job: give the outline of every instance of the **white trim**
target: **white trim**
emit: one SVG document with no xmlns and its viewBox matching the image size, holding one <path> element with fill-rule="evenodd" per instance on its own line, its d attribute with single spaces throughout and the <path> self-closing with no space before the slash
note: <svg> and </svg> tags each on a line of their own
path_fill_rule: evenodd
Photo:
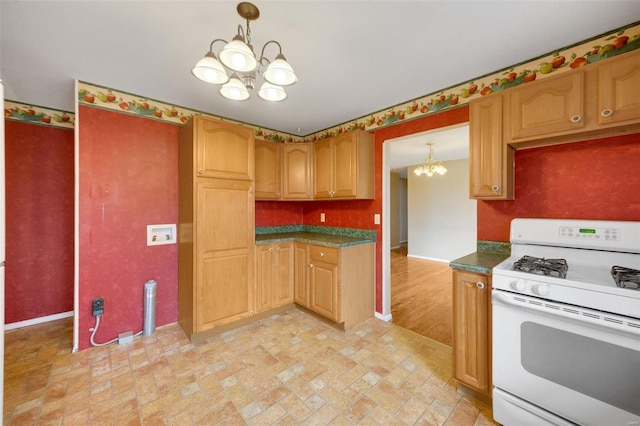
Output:
<svg viewBox="0 0 640 426">
<path fill-rule="evenodd" d="M 390 197 L 389 193 L 390 183 L 390 168 L 389 164 L 390 150 L 388 141 L 383 141 L 382 146 L 382 194 L 383 198 L 382 207 L 382 277 L 381 306 L 382 310 L 381 314 L 382 318 L 387 318 L 391 319 L 391 278 L 390 255 Z"/>
<path fill-rule="evenodd" d="M 62 313 L 41 317 L 31 319 L 12 323 L 8 324 L 5 324 L 4 329 L 6 331 L 34 325 L 40 324 L 57 320 L 72 317 L 74 316 L 74 311 L 70 311 Z"/>
<path fill-rule="evenodd" d="M 451 262 L 451 260 L 442 259 L 430 257 L 421 256 L 409 254 L 407 254 L 408 259 L 409 258 L 413 258 L 427 260 L 444 263 L 448 263 L 447 264 Z"/>
<path fill-rule="evenodd" d="M 78 97 L 74 95 L 75 103 L 74 147 L 74 238 L 74 312 L 78 313 L 74 315 L 73 340 L 72 352 L 77 352 L 79 347 L 79 300 L 80 296 L 79 279 L 79 162 L 80 148 L 79 139 L 80 131 L 79 106 Z M 75 93 L 78 93 L 79 86 L 79 82 L 76 78 L 75 83 Z"/>
<path fill-rule="evenodd" d="M 376 318 L 386 322 L 391 322 L 392 318 L 392 317 L 391 313 L 384 315 L 377 312 L 375 312 L 375 316 Z"/>
</svg>

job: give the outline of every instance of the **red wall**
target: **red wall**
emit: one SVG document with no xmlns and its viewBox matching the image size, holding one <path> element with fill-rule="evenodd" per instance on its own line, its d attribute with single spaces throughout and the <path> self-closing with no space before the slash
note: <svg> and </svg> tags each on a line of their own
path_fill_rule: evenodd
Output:
<svg viewBox="0 0 640 426">
<path fill-rule="evenodd" d="M 12 323 L 66 312 L 73 311 L 73 237 L 74 173 L 74 131 L 5 120 L 6 184 L 6 272 L 5 295 L 5 323 Z"/>
<path fill-rule="evenodd" d="M 299 202 L 261 201 L 256 201 L 255 206 L 255 227 L 262 227 L 288 225 L 303 225 L 303 203 Z"/>
<path fill-rule="evenodd" d="M 478 240 L 509 241 L 510 220 L 517 217 L 619 220 L 640 220 L 640 133 L 625 136 L 516 151 L 515 156 L 515 201 L 478 201 L 477 207 L 478 227 Z"/>
<path fill-rule="evenodd" d="M 95 340 L 103 343 L 126 331 L 139 332 L 143 325 L 143 303 L 144 283 L 151 279 L 157 280 L 156 326 L 177 322 L 177 245 L 146 246 L 146 225 L 151 224 L 175 224 L 178 218 L 177 203 L 178 126 L 119 113 L 81 106 L 78 117 L 80 137 L 79 181 L 80 235 L 79 349 L 89 348 L 89 328 L 93 327 L 95 320 L 91 312 L 91 301 L 100 295 L 105 299 L 105 311 Z"/>
</svg>

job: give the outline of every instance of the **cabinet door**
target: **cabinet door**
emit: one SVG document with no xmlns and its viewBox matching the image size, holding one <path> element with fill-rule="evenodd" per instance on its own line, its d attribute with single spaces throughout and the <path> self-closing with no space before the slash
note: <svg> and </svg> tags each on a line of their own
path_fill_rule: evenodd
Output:
<svg viewBox="0 0 640 426">
<path fill-rule="evenodd" d="M 556 77 L 525 85 L 506 91 L 508 122 L 510 131 L 507 136 L 510 142 L 532 139 L 552 134 L 568 133 L 584 127 L 584 73 L 580 71 L 573 71 Z"/>
<path fill-rule="evenodd" d="M 327 318 L 339 323 L 342 322 L 340 300 L 340 291 L 338 279 L 338 265 L 331 263 L 321 261 L 313 260 L 310 266 L 310 305 L 309 309 Z"/>
<path fill-rule="evenodd" d="M 254 134 L 251 128 L 224 122 L 200 116 L 195 116 L 194 121 L 195 140 L 197 145 L 196 176 L 201 177 L 254 181 Z"/>
<path fill-rule="evenodd" d="M 254 198 L 250 182 L 216 179 L 200 179 L 197 183 L 196 233 L 195 238 L 196 277 L 194 309 L 195 313 L 195 332 L 200 332 L 250 315 L 254 308 L 254 227 Z"/>
<path fill-rule="evenodd" d="M 256 140 L 255 145 L 255 198 L 265 200 L 276 200 L 281 198 L 281 166 L 282 144 L 261 140 Z"/>
<path fill-rule="evenodd" d="M 295 144 L 283 144 L 282 151 L 283 174 L 282 199 L 311 199 L 312 195 L 312 172 L 313 144 L 304 143 L 297 143 Z"/>
<path fill-rule="evenodd" d="M 491 341 L 490 330 L 491 324 L 490 309 L 490 277 L 486 275 L 453 270 L 453 327 L 453 363 L 455 379 L 468 386 L 487 395 L 491 395 Z"/>
<path fill-rule="evenodd" d="M 333 151 L 332 138 L 328 138 L 314 143 L 314 150 L 313 159 L 314 165 L 313 174 L 314 198 L 331 198 L 333 193 L 333 182 L 334 170 L 333 157 L 334 159 Z"/>
<path fill-rule="evenodd" d="M 310 245 L 302 243 L 295 243 L 294 248 L 294 302 L 304 307 L 309 307 L 309 275 L 310 267 L 308 251 Z"/>
<path fill-rule="evenodd" d="M 598 68 L 598 124 L 602 125 L 618 123 L 640 123 L 640 53 L 625 55 L 599 63 Z"/>
<path fill-rule="evenodd" d="M 274 307 L 285 305 L 294 301 L 294 243 L 281 243 L 276 245 L 274 258 L 276 259 L 274 271 L 275 275 L 273 290 L 274 289 L 273 303 Z"/>
<path fill-rule="evenodd" d="M 470 198 L 481 199 L 513 199 L 513 149 L 503 142 L 502 135 L 503 112 L 502 105 L 502 95 L 492 95 L 484 98 L 472 101 L 469 105 L 470 150 L 470 182 L 469 186 L 470 192 Z"/>
<path fill-rule="evenodd" d="M 257 270 L 256 268 L 255 308 L 256 312 L 260 312 L 272 308 L 273 304 L 273 293 L 275 274 L 275 263 L 274 247 L 271 245 L 256 245 L 256 260 Z"/>
<path fill-rule="evenodd" d="M 357 193 L 357 169 L 358 165 L 357 156 L 357 136 L 355 132 L 350 132 L 334 137 L 332 142 L 334 146 L 333 152 L 334 172 L 334 184 L 332 197 L 341 198 L 349 198 L 356 197 Z"/>
</svg>

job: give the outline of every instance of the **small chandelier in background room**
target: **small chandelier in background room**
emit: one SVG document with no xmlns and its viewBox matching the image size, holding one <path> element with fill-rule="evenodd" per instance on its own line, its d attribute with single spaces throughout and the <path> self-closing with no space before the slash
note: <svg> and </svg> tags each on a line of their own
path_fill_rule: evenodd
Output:
<svg viewBox="0 0 640 426">
<path fill-rule="evenodd" d="M 442 175 L 446 173 L 447 171 L 446 167 L 438 160 L 434 160 L 433 155 L 433 142 L 428 142 L 427 144 L 429 147 L 429 153 L 428 157 L 426 161 L 422 163 L 413 170 L 414 174 L 418 176 L 425 174 L 430 177 L 435 173 Z"/>
<path fill-rule="evenodd" d="M 250 96 L 250 91 L 254 88 L 257 74 L 261 74 L 265 81 L 258 92 L 260 98 L 267 101 L 281 101 L 288 97 L 283 87 L 294 84 L 297 80 L 297 76 L 282 53 L 282 48 L 279 42 L 272 40 L 265 43 L 261 50 L 260 58 L 256 59 L 251 42 L 251 35 L 250 22 L 258 19 L 260 12 L 256 6 L 247 2 L 240 2 L 237 7 L 237 12 L 241 17 L 246 19 L 246 30 L 238 24 L 238 34 L 229 42 L 222 39 L 216 39 L 211 42 L 209 51 L 195 66 L 192 70 L 192 74 L 199 79 L 208 83 L 222 85 L 219 91 L 221 95 L 228 99 L 235 100 L 247 100 Z M 279 52 L 272 61 L 265 57 L 265 50 L 269 44 L 277 45 Z M 217 56 L 213 52 L 213 45 L 218 41 L 226 43 Z M 230 77 L 226 69 L 231 71 Z M 266 67 L 263 73 L 262 67 Z"/>
</svg>

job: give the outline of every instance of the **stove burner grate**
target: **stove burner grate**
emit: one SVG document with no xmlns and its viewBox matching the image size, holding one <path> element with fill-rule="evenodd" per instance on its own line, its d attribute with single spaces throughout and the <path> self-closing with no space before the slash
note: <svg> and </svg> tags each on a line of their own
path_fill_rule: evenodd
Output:
<svg viewBox="0 0 640 426">
<path fill-rule="evenodd" d="M 635 289 L 637 290 L 640 289 L 640 270 L 633 269 L 619 266 L 612 266 L 611 273 L 617 286 L 622 288 Z"/>
<path fill-rule="evenodd" d="M 543 275 L 561 278 L 565 278 L 568 270 L 568 265 L 565 259 L 551 259 L 539 258 L 525 255 L 513 264 L 513 270 L 531 273 L 539 275 Z"/>
</svg>

